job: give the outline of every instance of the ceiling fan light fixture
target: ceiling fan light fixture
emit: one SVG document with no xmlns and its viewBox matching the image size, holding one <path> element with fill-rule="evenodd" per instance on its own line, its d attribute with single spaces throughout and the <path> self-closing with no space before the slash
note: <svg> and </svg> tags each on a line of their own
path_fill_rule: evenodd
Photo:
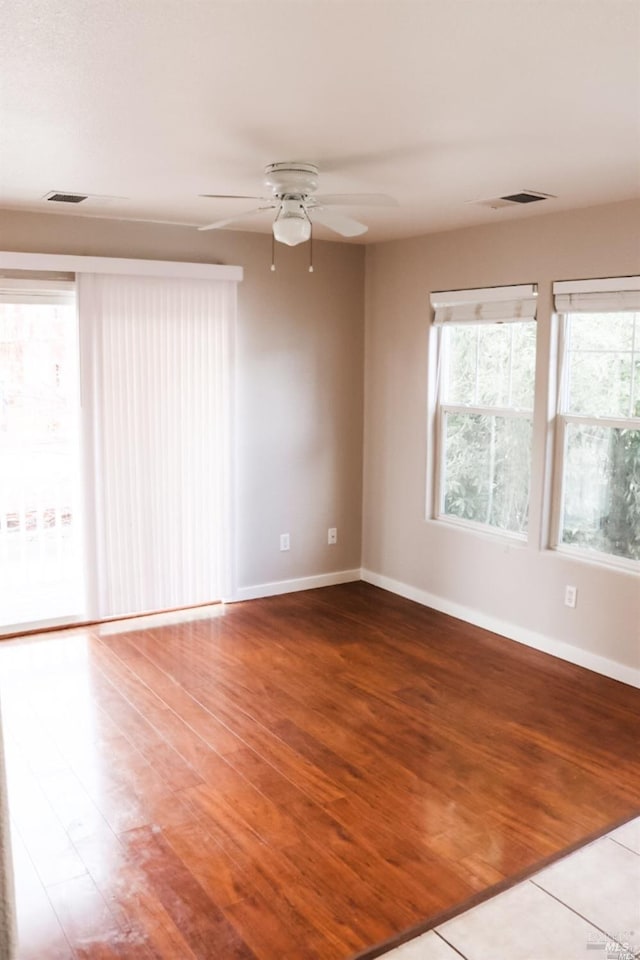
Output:
<svg viewBox="0 0 640 960">
<path fill-rule="evenodd" d="M 311 223 L 302 205 L 296 201 L 284 201 L 278 214 L 273 223 L 273 233 L 275 240 L 290 246 L 294 246 L 309 240 L 311 235 Z"/>
</svg>

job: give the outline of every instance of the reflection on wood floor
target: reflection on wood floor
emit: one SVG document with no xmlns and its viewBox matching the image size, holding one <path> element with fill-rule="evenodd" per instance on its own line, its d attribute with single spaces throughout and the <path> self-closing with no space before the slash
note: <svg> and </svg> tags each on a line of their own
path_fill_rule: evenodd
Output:
<svg viewBox="0 0 640 960">
<path fill-rule="evenodd" d="M 361 583 L 214 608 L 207 619 L 166 620 L 70 631 L 0 643 L 0 665 L 21 943 L 20 960 L 83 958 L 261 960 L 343 960 L 418 924 L 444 916 L 606 828 L 640 813 L 640 692 Z"/>
</svg>

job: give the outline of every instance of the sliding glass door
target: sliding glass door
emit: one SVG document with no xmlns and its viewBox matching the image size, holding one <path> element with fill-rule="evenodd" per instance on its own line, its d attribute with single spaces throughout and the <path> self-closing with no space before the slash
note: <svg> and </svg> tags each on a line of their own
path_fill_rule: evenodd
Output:
<svg viewBox="0 0 640 960">
<path fill-rule="evenodd" d="M 80 488 L 78 332 L 73 284 L 0 281 L 0 634 L 32 623 L 80 619 L 84 616 L 85 594 L 83 578 Z"/>
<path fill-rule="evenodd" d="M 211 603 L 228 595 L 229 559 L 230 363 L 235 307 L 235 284 L 229 280 L 83 273 L 68 281 L 0 280 L 0 634 L 56 622 L 95 620 Z"/>
</svg>

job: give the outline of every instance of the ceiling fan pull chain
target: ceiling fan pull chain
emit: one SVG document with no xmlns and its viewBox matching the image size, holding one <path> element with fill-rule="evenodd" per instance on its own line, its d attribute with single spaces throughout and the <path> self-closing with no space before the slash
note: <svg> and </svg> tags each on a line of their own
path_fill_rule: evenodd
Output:
<svg viewBox="0 0 640 960">
<path fill-rule="evenodd" d="M 272 231 L 271 236 L 271 266 L 270 268 L 273 273 L 276 269 L 275 262 L 275 237 Z"/>
<path fill-rule="evenodd" d="M 312 273 L 314 272 L 313 263 L 313 224 L 307 213 L 307 217 L 311 225 L 311 230 L 309 240 L 309 263 L 308 272 Z M 305 211 L 306 214 L 306 208 Z"/>
</svg>

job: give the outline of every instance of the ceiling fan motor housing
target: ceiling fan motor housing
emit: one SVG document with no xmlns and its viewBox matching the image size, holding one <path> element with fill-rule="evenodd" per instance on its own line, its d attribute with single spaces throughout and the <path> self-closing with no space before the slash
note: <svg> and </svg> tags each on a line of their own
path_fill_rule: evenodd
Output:
<svg viewBox="0 0 640 960">
<path fill-rule="evenodd" d="M 282 199 L 289 198 L 303 198 L 315 192 L 318 186 L 318 167 L 310 163 L 295 163 L 287 162 L 270 164 L 265 169 L 265 184 L 271 191 L 274 198 Z"/>
</svg>

